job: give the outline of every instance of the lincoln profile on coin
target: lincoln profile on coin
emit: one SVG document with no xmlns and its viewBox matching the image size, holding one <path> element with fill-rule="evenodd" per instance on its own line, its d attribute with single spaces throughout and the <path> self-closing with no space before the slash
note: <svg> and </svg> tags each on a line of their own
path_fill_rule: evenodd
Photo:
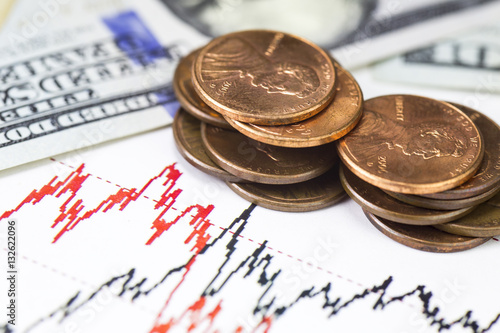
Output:
<svg viewBox="0 0 500 333">
<path fill-rule="evenodd" d="M 242 79 L 249 78 L 252 86 L 261 89 L 265 89 L 269 93 L 276 93 L 295 96 L 299 98 L 303 98 L 308 96 L 319 88 L 320 82 L 318 75 L 311 67 L 293 62 L 274 62 L 263 54 L 260 54 L 254 47 L 244 40 L 235 37 L 227 39 L 210 49 L 204 57 L 202 70 L 201 74 L 204 81 L 214 81 Z"/>
<path fill-rule="evenodd" d="M 356 144 L 355 154 L 370 158 L 371 157 L 376 157 L 383 149 L 396 150 L 407 156 L 419 156 L 425 160 L 444 157 L 460 157 L 464 154 L 467 147 L 466 139 L 463 134 L 447 125 L 433 122 L 423 122 L 414 124 L 410 126 L 404 126 L 397 122 L 383 115 L 367 110 L 365 110 L 363 117 L 356 129 L 352 131 L 346 139 L 346 141 L 351 141 L 351 145 Z"/>
</svg>

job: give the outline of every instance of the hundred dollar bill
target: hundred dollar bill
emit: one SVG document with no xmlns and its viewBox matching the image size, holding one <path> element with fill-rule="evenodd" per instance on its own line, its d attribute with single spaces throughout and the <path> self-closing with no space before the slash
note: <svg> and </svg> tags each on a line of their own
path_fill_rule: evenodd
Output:
<svg viewBox="0 0 500 333">
<path fill-rule="evenodd" d="M 177 107 L 172 88 L 173 72 L 180 57 L 189 51 L 206 43 L 209 37 L 232 31 L 251 28 L 267 28 L 292 32 L 310 39 L 331 50 L 345 66 L 352 67 L 372 62 L 390 54 L 421 45 L 460 28 L 465 29 L 499 16 L 500 0 L 399 1 L 383 0 L 271 0 L 263 1 L 241 0 L 144 0 L 140 1 L 126 0 L 101 1 L 91 0 L 16 0 L 0 31 L 0 169 L 6 168 L 169 124 Z"/>
<path fill-rule="evenodd" d="M 6 168 L 113 139 L 170 124 L 177 107 L 172 87 L 173 72 L 180 57 L 201 39 L 198 33 L 192 33 L 159 2 L 152 0 L 137 1 L 43 0 L 37 2 L 17 0 L 0 33 L 0 90 L 0 169 Z"/>
<path fill-rule="evenodd" d="M 375 67 L 374 71 L 377 78 L 384 80 L 455 89 L 465 89 L 495 93 L 500 93 L 500 23 L 482 27 L 463 35 L 440 42 L 424 48 L 417 49 L 381 63 Z"/>
<path fill-rule="evenodd" d="M 363 65 L 422 46 L 445 36 L 474 27 L 489 21 L 497 21 L 500 16 L 500 0 L 423 0 L 419 1 L 405 0 L 270 0 L 263 1 L 247 0 L 161 0 L 178 16 L 202 33 L 211 37 L 221 35 L 236 30 L 262 28 L 286 31 L 305 37 L 330 50 L 343 66 L 351 69 Z"/>
</svg>

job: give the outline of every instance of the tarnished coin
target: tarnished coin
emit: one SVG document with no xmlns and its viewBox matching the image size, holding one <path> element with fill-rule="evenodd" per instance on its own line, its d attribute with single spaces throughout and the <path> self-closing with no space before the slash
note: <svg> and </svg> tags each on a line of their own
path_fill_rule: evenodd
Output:
<svg viewBox="0 0 500 333">
<path fill-rule="evenodd" d="M 459 186 L 450 190 L 442 192 L 430 194 L 425 194 L 422 196 L 438 199 L 460 199 L 479 195 L 492 189 L 500 183 L 500 129 L 499 125 L 489 118 L 481 113 L 468 107 L 455 103 L 450 103 L 458 108 L 468 115 L 476 125 L 480 131 L 484 142 L 484 156 L 481 164 L 478 170 L 474 176 L 466 182 Z"/>
<path fill-rule="evenodd" d="M 277 185 L 250 183 L 227 183 L 230 188 L 236 193 L 245 199 L 260 206 L 275 210 L 293 212 L 303 212 L 316 210 L 333 205 L 342 199 L 346 194 L 341 185 L 338 174 L 338 167 L 335 167 L 318 177 L 301 183 L 285 185 Z"/>
<path fill-rule="evenodd" d="M 226 116 L 239 121 L 265 125 L 278 125 L 294 123 L 310 117 L 322 110 L 334 98 L 336 74 L 331 58 L 322 49 L 306 40 L 285 33 L 261 30 L 255 30 L 231 33 L 214 39 L 203 47 L 196 59 L 193 68 L 193 82 L 195 90 L 209 106 Z"/>
<path fill-rule="evenodd" d="M 465 208 L 458 210 L 451 211 L 435 210 L 413 206 L 402 202 L 395 199 L 378 188 L 364 181 L 355 175 L 348 169 L 348 168 L 342 167 L 340 173 L 341 182 L 348 195 L 364 209 L 378 216 L 397 222 L 405 224 L 422 225 L 432 225 L 452 221 L 466 215 L 472 211 L 474 207 Z"/>
<path fill-rule="evenodd" d="M 491 200 L 480 205 L 470 214 L 454 221 L 440 225 L 436 225 L 435 227 L 441 230 L 454 234 L 473 237 L 491 237 L 500 235 L 500 192 Z"/>
<path fill-rule="evenodd" d="M 457 252 L 467 250 L 478 246 L 488 241 L 491 238 L 475 238 L 460 236 L 441 231 L 430 226 L 422 226 L 408 225 L 397 223 L 391 221 L 377 216 L 364 210 L 366 216 L 375 227 L 385 235 L 399 243 L 409 247 L 424 251 L 444 253 Z"/>
<path fill-rule="evenodd" d="M 488 204 L 500 208 L 500 195 L 497 195 L 495 196 L 488 201 Z"/>
<path fill-rule="evenodd" d="M 242 133 L 258 141 L 274 145 L 286 147 L 308 147 L 315 146 L 327 143 L 337 139 L 348 133 L 358 122 L 362 114 L 362 108 L 363 98 L 361 90 L 354 78 L 344 69 L 336 65 L 337 73 L 337 81 L 335 98 L 327 107 L 318 114 L 312 117 L 297 123 L 288 125 L 274 126 L 257 125 L 248 123 L 244 123 L 227 117 L 226 120 L 236 129 Z"/>
<path fill-rule="evenodd" d="M 247 180 L 254 182 L 270 184 L 288 184 L 301 182 L 321 175 L 333 166 L 337 158 L 334 148 L 331 144 L 304 149 L 300 148 L 287 148 L 268 145 L 251 139 L 236 131 L 219 128 L 204 123 L 201 127 L 202 140 L 207 153 L 214 162 L 230 173 Z"/>
<path fill-rule="evenodd" d="M 209 174 L 224 180 L 234 182 L 240 182 L 242 179 L 227 172 L 212 161 L 206 153 L 205 149 L 202 143 L 200 130 L 201 122 L 196 118 L 186 112 L 181 107 L 174 118 L 173 127 L 173 132 L 175 141 L 178 149 L 182 156 L 192 165 L 202 171 Z"/>
<path fill-rule="evenodd" d="M 183 58 L 181 60 L 178 65 L 174 74 L 173 83 L 174 92 L 179 102 L 183 109 L 200 120 L 216 126 L 227 128 L 231 127 L 225 120 L 222 115 L 210 108 L 198 95 L 193 88 L 192 79 L 192 73 L 191 69 L 195 58 L 199 51 L 199 49 L 192 52 Z"/>
<path fill-rule="evenodd" d="M 338 153 L 345 164 L 357 175 L 369 183 L 389 191 L 412 194 L 434 193 L 450 189 L 463 183 L 473 175 L 481 163 L 484 150 L 479 131 L 469 118 L 457 108 L 447 103 L 423 97 L 408 95 L 391 95 L 378 97 L 365 101 L 363 115 L 357 126 L 337 142 Z"/>
<path fill-rule="evenodd" d="M 429 198 L 413 195 L 404 194 L 388 191 L 383 191 L 391 196 L 403 202 L 420 207 L 432 209 L 445 210 L 454 210 L 478 205 L 488 200 L 494 196 L 500 189 L 500 184 L 488 191 L 473 197 L 466 198 L 462 199 L 448 200 L 436 199 Z"/>
</svg>

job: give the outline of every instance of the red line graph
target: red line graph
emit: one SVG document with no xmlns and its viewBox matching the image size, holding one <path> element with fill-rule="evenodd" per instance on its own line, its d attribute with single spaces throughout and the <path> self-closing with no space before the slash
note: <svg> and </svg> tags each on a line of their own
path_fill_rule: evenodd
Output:
<svg viewBox="0 0 500 333">
<path fill-rule="evenodd" d="M 165 216 L 169 210 L 176 209 L 172 207 L 183 190 L 175 187 L 182 173 L 175 167 L 175 163 L 166 167 L 158 174 L 149 180 L 141 187 L 128 189 L 115 184 L 119 189 L 93 207 L 87 207 L 83 199 L 77 199 L 79 193 L 85 186 L 91 174 L 84 171 L 86 165 L 82 164 L 76 168 L 65 178 L 55 176 L 44 185 L 37 189 L 32 190 L 14 209 L 6 211 L 0 216 L 0 220 L 9 217 L 16 212 L 18 212 L 28 205 L 39 205 L 47 198 L 67 198 L 59 205 L 59 213 L 50 227 L 58 230 L 52 242 L 55 243 L 70 231 L 75 229 L 80 223 L 89 222 L 94 215 L 108 212 L 114 209 L 122 212 L 141 197 L 155 201 L 154 210 L 159 211 L 150 228 L 155 230 L 150 238 L 146 241 L 146 245 L 150 245 L 171 227 L 180 221 L 185 215 L 191 214 L 189 225 L 193 228 L 183 243 L 188 244 L 194 240 L 194 244 L 190 251 L 194 253 L 192 258 L 185 266 L 181 280 L 168 296 L 162 308 L 159 312 L 151 332 L 167 332 L 180 320 L 189 314 L 192 329 L 206 320 L 212 323 L 222 308 L 220 302 L 207 316 L 201 317 L 200 313 L 205 305 L 205 298 L 202 297 L 185 311 L 183 315 L 177 319 L 172 318 L 163 323 L 160 318 L 167 309 L 172 297 L 181 286 L 200 252 L 211 238 L 207 231 L 211 224 L 207 217 L 214 210 L 214 205 L 203 206 L 195 204 L 187 207 L 173 219 L 167 220 Z M 161 185 L 163 191 L 158 198 L 153 198 L 143 193 L 154 184 Z"/>
<path fill-rule="evenodd" d="M 44 199 L 50 197 L 61 198 L 69 194 L 67 198 L 59 207 L 59 214 L 54 220 L 51 228 L 59 230 L 53 240 L 53 244 L 68 232 L 75 229 L 80 223 L 87 221 L 97 213 L 105 213 L 114 209 L 124 211 L 132 202 L 136 202 L 141 196 L 155 201 L 154 209 L 159 211 L 151 226 L 155 231 L 146 243 L 147 245 L 151 244 L 166 231 L 188 213 L 194 213 L 189 223 L 194 229 L 185 241 L 185 245 L 196 239 L 192 251 L 199 252 L 210 238 L 207 230 L 211 224 L 207 218 L 215 206 L 211 205 L 205 207 L 198 205 L 193 205 L 186 208 L 175 218 L 171 221 L 166 221 L 165 216 L 172 207 L 182 190 L 175 186 L 182 173 L 175 168 L 175 163 L 164 168 L 160 173 L 149 180 L 139 189 L 135 188 L 130 189 L 122 187 L 94 207 L 86 207 L 84 199 L 77 199 L 77 194 L 84 186 L 90 175 L 84 172 L 85 165 L 81 164 L 65 178 L 60 180 L 58 176 L 53 177 L 49 182 L 38 189 L 34 189 L 16 208 L 6 211 L 0 216 L 0 220 L 9 217 L 14 213 L 20 211 L 24 206 L 40 204 Z M 143 193 L 155 183 L 160 183 L 164 190 L 157 199 L 147 197 Z"/>
<path fill-rule="evenodd" d="M 154 202 L 153 208 L 155 212 L 148 226 L 153 230 L 149 239 L 145 240 L 145 244 L 149 245 L 175 225 L 182 223 L 189 230 L 180 237 L 190 248 L 190 258 L 181 266 L 177 266 L 171 269 L 179 274 L 180 279 L 167 294 L 157 310 L 155 318 L 148 329 L 150 333 L 166 333 L 182 327 L 189 331 L 218 332 L 216 318 L 220 321 L 229 308 L 225 300 L 212 298 L 224 286 L 226 282 L 217 288 L 209 288 L 199 296 L 191 300 L 188 306 L 175 316 L 170 313 L 169 309 L 175 306 L 174 295 L 181 294 L 176 298 L 182 297 L 183 289 L 189 288 L 186 281 L 196 263 L 202 263 L 203 255 L 213 247 L 217 241 L 224 242 L 227 253 L 222 259 L 229 261 L 232 252 L 236 250 L 236 242 L 241 238 L 257 244 L 258 248 L 233 271 L 229 270 L 220 280 L 227 281 L 240 269 L 248 268 L 248 275 L 261 264 L 262 270 L 258 284 L 270 290 L 278 273 L 267 272 L 265 262 L 270 263 L 272 256 L 260 252 L 266 249 L 302 262 L 303 260 L 284 253 L 267 245 L 267 241 L 261 243 L 245 237 L 241 233 L 254 205 L 241 214 L 228 228 L 219 227 L 223 232 L 214 238 L 208 233 L 209 227 L 213 225 L 208 218 L 215 205 L 184 205 L 182 210 L 174 207 L 179 205 L 178 199 L 183 190 L 178 187 L 178 182 L 182 175 L 175 163 L 164 168 L 157 174 L 140 186 L 131 188 L 125 188 L 87 172 L 84 163 L 73 169 L 67 177 L 56 176 L 40 187 L 31 191 L 15 208 L 5 212 L 0 216 L 0 220 L 6 218 L 28 206 L 42 205 L 49 198 L 56 198 L 58 213 L 49 227 L 57 231 L 52 243 L 56 242 L 73 230 L 81 223 L 90 223 L 93 216 L 113 211 L 123 211 L 132 206 L 142 197 Z M 434 316 L 437 312 L 430 312 L 429 301 L 432 293 L 424 292 L 425 286 L 421 286 L 401 296 L 391 298 L 385 302 L 380 301 L 393 278 L 390 278 L 378 287 L 364 289 L 362 293 L 354 295 L 351 300 L 343 303 L 328 297 L 331 285 L 304 290 L 292 304 L 279 304 L 274 312 L 265 310 L 270 304 L 261 304 L 259 298 L 254 311 L 262 315 L 257 323 L 253 324 L 252 331 L 269 332 L 274 322 L 289 308 L 303 299 L 325 296 L 325 304 L 322 308 L 331 308 L 332 316 L 356 300 L 360 300 L 371 293 L 378 293 L 380 297 L 373 309 L 382 304 L 382 308 L 391 303 L 420 292 L 424 313 Z M 91 176 L 119 187 L 104 194 L 105 199 L 90 204 L 87 196 L 81 199 L 83 188 L 92 188 Z M 152 290 L 141 290 L 143 279 L 139 278 L 137 283 L 130 282 L 130 287 L 125 289 L 126 281 L 122 290 L 130 290 L 135 296 L 148 295 Z M 469 312 L 458 321 L 450 323 L 454 325 L 464 320 L 463 328 L 470 327 L 469 323 L 476 324 Z M 129 272 L 121 277 L 131 282 L 134 274 Z M 244 332 L 244 327 L 240 325 L 233 326 L 234 332 Z M 165 217 L 169 211 L 175 211 L 169 218 Z M 225 262 L 218 269 L 218 274 L 222 272 Z M 150 196 L 153 186 L 157 194 Z M 333 276 L 333 272 L 317 267 Z M 66 311 L 62 306 L 65 316 L 73 311 Z M 68 301 L 66 305 L 69 310 L 72 302 Z M 500 320 L 500 315 L 490 325 Z M 107 285 L 114 282 L 106 282 L 102 285 Z M 350 278 L 345 280 L 354 283 Z M 102 289 L 98 287 L 96 294 Z M 339 278 L 345 279 L 337 274 Z"/>
</svg>

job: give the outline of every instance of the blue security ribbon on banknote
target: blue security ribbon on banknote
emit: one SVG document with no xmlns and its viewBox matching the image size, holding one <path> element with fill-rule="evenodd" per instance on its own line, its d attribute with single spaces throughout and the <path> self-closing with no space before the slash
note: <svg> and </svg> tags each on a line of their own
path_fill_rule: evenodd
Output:
<svg viewBox="0 0 500 333">
<path fill-rule="evenodd" d="M 311 38 L 330 50 L 340 63 L 348 68 L 368 64 L 390 55 L 424 45 L 447 34 L 483 24 L 500 13 L 500 1 L 486 0 L 421 1 L 417 3 L 409 1 L 394 2 L 388 0 L 330 1 L 317 2 L 287 1 L 287 20 L 280 20 L 281 0 L 268 0 L 265 10 L 259 9 L 260 2 L 248 1 L 202 1 L 195 7 L 192 3 L 170 0 L 154 0 L 109 2 L 46 0 L 36 2 L 18 0 L 14 5 L 0 32 L 0 170 L 110 140 L 150 130 L 170 124 L 177 107 L 172 88 L 173 73 L 180 57 L 217 34 L 217 27 L 231 31 L 252 28 L 270 28 L 292 32 Z M 435 19 L 438 13 L 442 20 Z"/>
<path fill-rule="evenodd" d="M 92 16 L 92 24 L 77 22 L 73 33 L 81 38 L 83 26 L 92 31 L 83 34 L 82 41 L 70 40 L 45 47 L 38 47 L 43 39 L 56 36 L 57 32 L 46 33 L 44 29 L 39 29 L 33 36 L 23 37 L 23 30 L 15 32 L 7 27 L 3 32 L 12 43 L 7 47 L 11 53 L 0 57 L 0 170 L 35 160 L 93 145 L 98 143 L 170 124 L 178 106 L 172 87 L 173 72 L 183 52 L 180 40 L 160 39 L 150 27 L 156 20 L 147 20 L 133 8 Z M 61 12 L 54 14 L 54 21 L 65 14 Z"/>
</svg>

